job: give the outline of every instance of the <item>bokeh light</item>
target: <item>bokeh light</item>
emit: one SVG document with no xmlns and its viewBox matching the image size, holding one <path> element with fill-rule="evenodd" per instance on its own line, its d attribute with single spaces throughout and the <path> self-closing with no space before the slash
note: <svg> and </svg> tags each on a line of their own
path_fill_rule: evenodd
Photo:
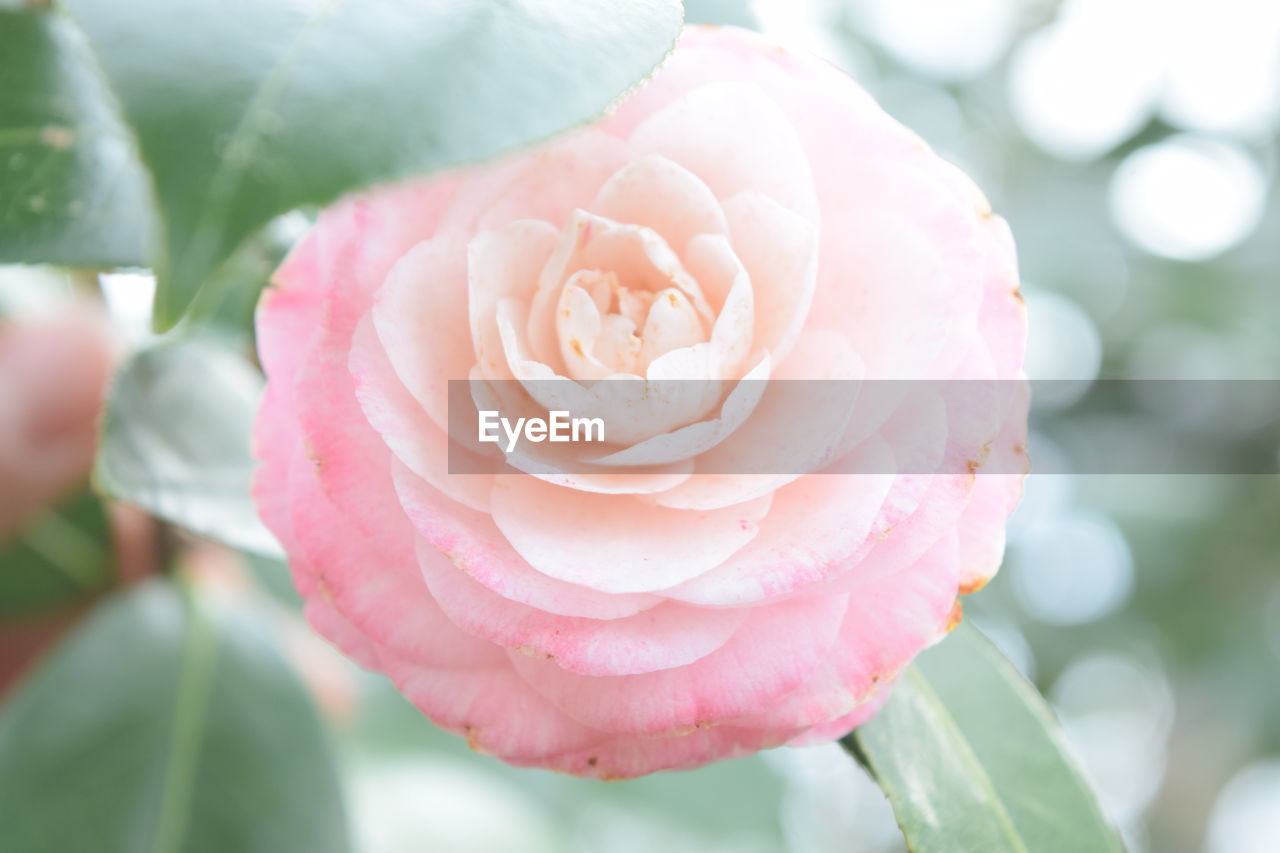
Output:
<svg viewBox="0 0 1280 853">
<path fill-rule="evenodd" d="M 1065 512 L 1055 524 L 1035 527 L 1019 539 L 1011 555 L 1013 588 L 1018 601 L 1030 616 L 1046 623 L 1060 625 L 1077 625 L 1091 622 L 1116 611 L 1127 601 L 1133 586 L 1132 556 L 1124 535 L 1114 521 L 1105 515 L 1082 509 Z"/>
<path fill-rule="evenodd" d="M 350 778 L 350 814 L 358 849 L 364 853 L 402 853 L 407 850 L 431 850 L 440 853 L 506 853 L 513 850 L 550 853 L 562 849 L 552 824 L 524 792 L 470 765 L 439 758 L 434 759 L 376 760 L 359 765 Z"/>
<path fill-rule="evenodd" d="M 1012 112 L 1027 136 L 1043 149 L 1064 159 L 1090 159 L 1108 151 L 1138 130 L 1145 122 L 1162 83 L 1165 42 L 1161 35 L 1167 5 L 1159 0 L 1068 0 L 1060 9 L 1055 21 L 1024 40 L 1014 55 L 1009 80 Z"/>
<path fill-rule="evenodd" d="M 1216 0 L 1209 2 L 1170 4 L 1176 17 L 1175 48 L 1170 57 L 1169 70 L 1162 98 L 1162 112 L 1170 121 L 1189 129 L 1254 137 L 1274 131 L 1280 110 L 1280 4 L 1256 0 Z"/>
<path fill-rule="evenodd" d="M 1238 772 L 1223 789 L 1214 808 L 1210 824 L 1207 848 L 1208 853 L 1274 853 L 1280 834 L 1280 758 L 1254 763 Z"/>
<path fill-rule="evenodd" d="M 1096 654 L 1074 660 L 1055 681 L 1050 696 L 1097 789 L 1102 806 L 1110 818 L 1123 828 L 1133 830 L 1159 789 L 1167 761 L 1167 743 L 1173 720 L 1174 708 L 1170 684 L 1158 662 L 1134 655 Z"/>
<path fill-rule="evenodd" d="M 852 5 L 855 16 L 868 33 L 899 61 L 931 76 L 959 80 L 976 76 L 991 67 L 1007 49 L 1017 24 L 1019 5 L 1015 0 L 866 0 Z"/>
<path fill-rule="evenodd" d="M 1264 209 L 1266 178 L 1259 165 L 1247 151 L 1238 145 L 1195 135 L 1179 135 L 1130 153 L 1117 169 L 1110 190 L 1111 211 L 1118 227 L 1135 245 L 1154 254 L 1180 260 L 1204 260 L 1222 252 L 1246 238 L 1259 223 Z"/>
</svg>

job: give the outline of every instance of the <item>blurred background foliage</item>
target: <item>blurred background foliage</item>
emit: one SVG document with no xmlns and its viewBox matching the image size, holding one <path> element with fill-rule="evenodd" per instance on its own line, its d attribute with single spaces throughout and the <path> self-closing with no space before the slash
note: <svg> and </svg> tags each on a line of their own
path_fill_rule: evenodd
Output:
<svg viewBox="0 0 1280 853">
<path fill-rule="evenodd" d="M 1031 326 L 1028 372 L 1034 378 L 1280 378 L 1280 190 L 1275 179 L 1280 128 L 1280 4 L 1262 0 L 689 0 L 688 21 L 747 25 L 824 56 L 853 75 L 896 117 L 973 176 L 1017 235 Z M 996 581 L 968 601 L 968 614 L 1052 701 L 1108 813 L 1134 851 L 1273 851 L 1280 846 L 1280 485 L 1274 469 L 1256 476 L 1033 476 L 1011 525 L 1007 561 Z M 226 725 L 246 726 L 268 753 L 279 730 L 313 751 L 310 810 L 331 809 L 325 833 L 351 832 L 359 852 L 448 851 L 892 851 L 903 845 L 882 793 L 837 746 L 776 751 L 699 770 L 607 785 L 505 767 L 432 727 L 380 677 L 360 672 L 306 631 L 282 565 L 271 556 L 164 541 L 193 594 L 176 598 L 145 585 L 112 605 L 148 613 L 130 640 L 117 612 L 97 612 L 22 689 L 22 701 L 61 678 L 92 671 L 103 643 L 136 642 L 163 655 L 233 645 L 206 679 L 270 679 L 280 693 L 268 709 L 212 707 Z M 72 611 L 114 577 L 102 543 L 102 507 L 79 495 L 0 550 L 6 572 L 0 598 Z M 267 274 L 309 220 L 299 212 L 279 216 L 216 273 L 225 285 L 196 295 L 202 337 L 252 357 L 251 308 Z M 116 324 L 137 348 L 151 347 L 150 274 L 142 269 L 101 275 L 101 289 Z M 19 314 L 33 303 L 67 298 L 86 285 L 84 274 L 0 267 L 0 310 Z M 98 482 L 178 470 L 182 453 L 143 459 L 122 452 Z M 173 449 L 175 436 L 133 436 L 108 422 L 107 437 L 127 450 Z M 1178 421 L 1190 435 L 1222 424 L 1152 405 L 1150 422 Z M 0 784 L 0 810 L 24 804 L 33 782 L 10 774 Z M 176 521 L 196 512 L 166 500 L 160 476 L 145 508 Z M 59 564 L 58 581 L 21 585 L 41 559 Z M 266 650 L 281 645 L 301 679 L 267 677 L 280 664 Z M 94 188 L 102 205 L 129 204 L 128 186 Z M 83 712 L 94 715 L 137 694 L 107 691 Z M 255 621 L 254 631 L 227 633 L 224 610 Z M 178 713 L 157 722 L 160 731 L 180 740 L 186 724 Z M 121 155 L 108 146 L 77 161 L 93 165 Z M 226 785 L 215 762 L 194 784 Z M 178 416 L 176 434 L 202 417 L 198 409 Z M 117 224 L 134 244 L 142 219 Z M 317 725 L 303 690 L 316 696 L 323 725 Z M 120 773 L 171 771 L 125 764 Z M 203 517 L 238 523 L 204 506 Z M 1041 453 L 1069 453 L 1041 441 Z"/>
</svg>

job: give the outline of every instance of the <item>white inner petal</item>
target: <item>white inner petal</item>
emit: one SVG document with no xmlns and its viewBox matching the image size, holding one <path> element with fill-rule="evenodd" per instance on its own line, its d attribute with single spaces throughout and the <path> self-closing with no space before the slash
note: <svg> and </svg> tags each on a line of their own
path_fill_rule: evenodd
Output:
<svg viewBox="0 0 1280 853">
<path fill-rule="evenodd" d="M 528 335 L 533 351 L 545 358 L 555 353 L 569 379 L 596 380 L 619 374 L 647 376 L 650 365 L 675 351 L 708 343 L 717 325 L 716 313 L 697 282 L 662 236 L 648 227 L 620 223 L 577 210 L 543 269 L 529 316 Z M 722 369 L 714 369 L 708 374 L 688 378 L 721 378 Z M 740 359 L 743 347 L 737 346 L 733 353 Z M 543 325 L 553 316 L 550 331 Z"/>
</svg>

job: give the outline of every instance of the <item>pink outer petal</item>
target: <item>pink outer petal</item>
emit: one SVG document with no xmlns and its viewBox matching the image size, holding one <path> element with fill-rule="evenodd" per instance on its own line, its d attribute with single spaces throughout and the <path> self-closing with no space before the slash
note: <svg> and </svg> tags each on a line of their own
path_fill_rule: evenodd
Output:
<svg viewBox="0 0 1280 853">
<path fill-rule="evenodd" d="M 484 473 L 450 474 L 449 469 L 449 437 L 425 412 L 400 381 L 385 354 L 370 317 L 366 316 L 357 328 L 349 358 L 349 364 L 357 398 L 364 414 L 397 458 L 415 473 L 456 501 L 479 511 L 487 511 L 493 477 Z M 463 446 L 457 445 L 452 448 L 454 454 L 469 454 Z M 475 470 L 485 470 L 477 459 Z"/>
<path fill-rule="evenodd" d="M 1025 304 L 1020 293 L 1013 240 L 1007 223 L 999 217 L 988 215 L 984 220 L 984 242 L 987 248 L 987 284 L 979 320 L 979 333 L 991 356 L 997 377 L 1005 379 L 1020 375 L 1025 348 L 1027 325 Z"/>
<path fill-rule="evenodd" d="M 624 735 L 613 736 L 587 749 L 550 756 L 538 762 L 513 762 L 517 764 L 532 763 L 571 774 L 610 780 L 633 778 L 662 770 L 687 769 L 703 765 L 709 762 L 743 756 L 780 745 L 799 735 L 799 730 L 763 730 L 722 725 L 696 730 L 679 736 L 661 735 L 650 736 Z"/>
<path fill-rule="evenodd" d="M 312 465 L 296 466 L 290 493 L 296 531 L 300 532 L 292 558 L 314 576 L 316 589 L 313 595 L 328 601 L 345 622 L 365 636 L 375 647 L 385 647 L 409 658 L 460 667 L 494 660 L 497 649 L 457 631 L 440 612 L 422 579 L 412 549 L 412 533 L 404 516 L 393 507 L 383 507 L 383 528 L 376 537 L 366 536 L 322 493 Z"/>
<path fill-rule="evenodd" d="M 682 247 L 693 237 L 700 234 L 728 234 L 728 225 L 716 197 L 692 172 L 658 155 L 650 155 L 634 160 L 612 176 L 602 189 L 589 209 L 598 215 L 620 222 L 646 226 L 656 231 L 673 247 Z"/>
<path fill-rule="evenodd" d="M 472 748 L 483 753 L 496 755 L 511 763 L 547 766 L 563 755 L 585 752 L 608 740 L 607 734 L 586 727 L 566 716 L 522 681 L 507 662 L 465 669 L 425 666 L 412 661 L 384 655 L 382 661 L 384 669 L 401 692 L 437 725 L 464 737 Z"/>
<path fill-rule="evenodd" d="M 886 684 L 868 700 L 843 716 L 815 725 L 788 741 L 788 745 L 800 747 L 825 743 L 842 738 L 875 716 L 891 695 L 891 685 Z"/>
<path fill-rule="evenodd" d="M 799 730 L 757 730 L 728 726 L 700 729 L 679 736 L 616 735 L 592 729 L 574 721 L 526 685 L 510 668 L 495 668 L 464 672 L 434 669 L 384 657 L 384 665 L 399 690 L 438 724 L 467 738 L 469 744 L 479 752 L 496 755 L 513 764 L 549 768 L 576 775 L 608 779 L 632 778 L 661 770 L 694 767 L 715 760 L 749 754 L 768 747 L 777 746 L 800 734 Z"/>
<path fill-rule="evenodd" d="M 276 284 L 264 290 L 256 312 L 257 341 L 260 360 L 277 396 L 283 396 L 286 402 L 292 403 L 292 386 L 303 358 L 311 348 L 324 312 L 324 296 L 314 289 Z M 296 275 L 303 258 L 295 258 L 291 271 Z M 286 273 L 284 269 L 276 274 L 276 281 L 281 281 Z M 293 410 L 291 405 L 282 410 L 286 413 Z"/>
<path fill-rule="evenodd" d="M 318 373 L 333 374 L 335 383 L 333 396 L 339 407 L 344 400 L 354 405 L 345 372 L 337 361 L 322 354 L 345 347 L 357 317 L 398 256 L 433 228 L 454 189 L 451 181 L 439 181 L 427 186 L 385 188 L 338 204 L 323 213 L 317 226 L 296 246 L 274 277 L 277 286 L 266 292 L 257 312 L 258 345 L 268 377 L 268 388 L 255 426 L 254 449 L 264 463 L 255 476 L 254 496 L 265 518 L 292 554 L 293 528 L 288 484 L 296 448 L 306 437 L 298 434 L 295 417 L 316 405 L 299 384 L 314 381 Z"/>
<path fill-rule="evenodd" d="M 262 461 L 253 478 L 252 495 L 259 514 L 265 524 L 277 538 L 287 554 L 292 551 L 295 539 L 287 485 L 290 480 L 290 472 L 299 443 L 296 424 L 293 418 L 294 405 L 292 384 L 283 380 L 267 384 L 254 427 L 252 441 L 254 457 Z M 305 595 L 308 591 L 300 587 L 300 591 Z"/>
<path fill-rule="evenodd" d="M 936 166 L 962 205 L 971 207 L 980 222 L 980 240 L 984 254 L 984 291 L 976 337 L 977 343 L 990 354 L 991 377 L 1006 379 L 1020 375 L 1027 333 L 1027 318 L 1018 278 L 1016 250 L 1008 224 L 993 212 L 985 196 L 968 175 L 950 163 L 938 162 Z"/>
<path fill-rule="evenodd" d="M 971 475 L 922 475 L 898 478 L 894 488 L 909 492 L 923 492 L 907 499 L 918 507 L 908 514 L 899 514 L 899 522 L 886 528 L 870 542 L 868 550 L 862 555 L 856 570 L 832 579 L 833 588 L 849 591 L 901 570 L 919 560 L 941 541 L 954 533 L 957 522 L 972 497 L 976 477 Z"/>
<path fill-rule="evenodd" d="M 999 434 L 989 445 L 989 457 L 985 463 L 993 472 L 1023 471 L 1019 474 L 985 473 L 979 467 L 972 499 L 958 523 L 958 530 L 961 565 L 961 590 L 966 593 L 973 592 L 985 585 L 996 573 L 1004 554 L 1006 522 L 1022 496 L 1024 476 L 1031 466 L 1025 451 L 1027 436 L 1027 408 L 1029 404 L 1029 391 L 1023 386 L 1023 393 L 1010 410 Z"/>
<path fill-rule="evenodd" d="M 324 211 L 311 231 L 292 251 L 274 278 L 284 289 L 316 289 L 326 295 L 327 310 L 347 318 L 347 322 L 338 324 L 349 330 L 354 327 L 354 319 L 365 312 L 374 293 L 383 283 L 390 269 L 412 246 L 434 234 L 445 211 L 454 200 L 456 181 L 444 179 L 378 188 L 345 200 Z"/>
<path fill-rule="evenodd" d="M 312 629 L 335 645 L 342 653 L 367 670 L 380 671 L 381 664 L 376 645 L 338 612 L 331 602 L 322 596 L 307 597 L 303 611 L 304 617 Z"/>
<path fill-rule="evenodd" d="M 682 583 L 719 565 L 755 537 L 760 519 L 768 513 L 770 498 L 766 496 L 747 504 L 704 512 L 670 510 L 624 495 L 597 495 L 556 487 L 527 476 L 498 477 L 491 499 L 493 521 L 514 548 L 537 570 L 552 578 L 609 594 L 654 592 Z"/>
<path fill-rule="evenodd" d="M 515 551 L 487 514 L 478 513 L 451 500 L 400 464 L 392 463 L 392 473 L 399 499 L 418 533 L 479 583 L 503 597 L 561 616 L 601 619 L 615 619 L 636 614 L 661 602 L 657 596 L 634 594 L 608 594 L 562 581 L 537 571 Z M 537 482 L 534 478 L 522 475 L 509 475 L 516 479 Z"/>
<path fill-rule="evenodd" d="M 854 590 L 831 655 L 803 685 L 765 711 L 733 721 L 735 725 L 781 728 L 816 725 L 845 716 L 875 697 L 881 686 L 891 681 L 921 651 L 943 637 L 954 624 L 959 568 L 959 557 L 955 535 L 949 535 L 938 541 L 924 556 L 909 567 Z"/>
<path fill-rule="evenodd" d="M 613 732 L 645 734 L 676 733 L 715 724 L 754 712 L 798 687 L 823 661 L 831 649 L 848 602 L 841 595 L 795 599 L 751 610 L 747 621 L 721 649 L 687 666 L 639 675 L 594 678 L 568 673 L 551 661 L 535 659 L 514 652 L 511 657 L 521 677 L 565 713 L 591 727 Z"/>
<path fill-rule="evenodd" d="M 557 616 L 501 597 L 474 581 L 428 544 L 419 544 L 419 565 L 433 595 L 450 618 L 467 632 L 517 652 L 554 661 L 564 670 L 586 676 L 631 675 L 687 665 L 722 647 L 747 617 L 743 610 L 694 608 L 667 602 L 635 615 L 609 620 Z"/>
<path fill-rule="evenodd" d="M 967 594 L 982 588 L 996 573 L 1003 558 L 1006 538 L 1005 529 L 1007 520 L 1022 494 L 1023 480 L 1021 475 L 981 475 L 976 480 L 972 499 L 958 523 L 963 571 L 960 590 Z"/>
</svg>

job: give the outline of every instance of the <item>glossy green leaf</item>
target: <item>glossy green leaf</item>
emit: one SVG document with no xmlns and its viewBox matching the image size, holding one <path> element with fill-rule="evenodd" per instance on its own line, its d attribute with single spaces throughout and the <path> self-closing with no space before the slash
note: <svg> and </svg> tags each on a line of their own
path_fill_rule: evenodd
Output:
<svg viewBox="0 0 1280 853">
<path fill-rule="evenodd" d="M 524 0 L 520 2 L 448 2 L 425 0 L 67 0 L 63 5 L 84 31 L 133 132 L 153 180 L 164 219 L 154 320 L 161 330 L 175 323 L 207 278 L 246 236 L 277 215 L 305 203 L 323 204 L 354 188 L 488 157 L 588 121 L 648 74 L 672 47 L 682 22 L 679 0 Z"/>
<path fill-rule="evenodd" d="M 113 580 L 113 541 L 108 517 L 102 501 L 90 491 L 82 490 L 58 505 L 30 519 L 0 544 L 0 619 L 26 615 L 32 612 L 82 599 L 105 589 Z"/>
<path fill-rule="evenodd" d="M 307 692 L 276 652 L 262 625 L 241 614 L 235 617 L 210 614 L 168 581 L 155 580 L 104 602 L 7 701 L 0 714 L 0 847 L 14 851 L 182 853 L 339 853 L 350 849 L 339 784 L 324 733 Z"/>
<path fill-rule="evenodd" d="M 910 850 L 922 853 L 963 850 L 1050 853 L 1120 851 L 1124 846 L 1102 816 L 1093 793 L 1077 767 L 1054 716 L 1040 695 L 977 630 L 963 622 L 946 640 L 924 654 L 900 677 L 884 710 L 846 739 L 844 744 L 866 766 L 890 800 Z"/>
<path fill-rule="evenodd" d="M 50 263 L 95 267 L 135 265 L 143 263 L 151 217 L 150 191 L 127 131 L 122 127 L 75 27 L 61 17 L 38 10 L 0 12 L 0 262 Z"/>
<path fill-rule="evenodd" d="M 255 463 L 250 454 L 250 434 L 262 386 L 262 377 L 238 352 L 205 339 L 167 340 L 134 354 L 116 375 L 107 402 L 94 478 L 100 490 L 138 505 L 157 516 L 199 534 L 253 552 L 278 556 L 280 547 L 259 520 L 249 492 Z"/>
</svg>

